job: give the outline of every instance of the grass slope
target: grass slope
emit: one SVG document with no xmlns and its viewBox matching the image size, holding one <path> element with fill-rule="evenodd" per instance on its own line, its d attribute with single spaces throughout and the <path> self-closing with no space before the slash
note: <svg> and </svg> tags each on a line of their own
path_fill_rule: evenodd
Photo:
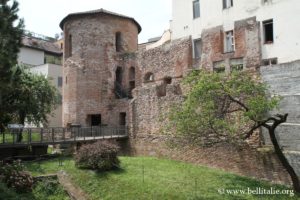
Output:
<svg viewBox="0 0 300 200">
<path fill-rule="evenodd" d="M 270 195 L 230 194 L 225 189 L 232 189 L 246 191 L 249 189 L 254 190 L 258 187 L 262 189 L 269 189 L 271 188 L 281 190 L 292 190 L 282 185 L 272 185 L 266 182 L 258 181 L 253 179 L 232 174 L 222 171 L 171 160 L 143 157 L 121 157 L 121 169 L 109 172 L 99 172 L 77 169 L 74 165 L 73 159 L 65 159 L 62 167 L 58 167 L 58 160 L 48 161 L 40 163 L 27 164 L 28 169 L 34 174 L 40 174 L 53 173 L 59 170 L 65 170 L 71 175 L 74 182 L 79 186 L 94 200 L 103 199 L 115 200 L 148 199 L 171 200 L 175 199 L 220 200 L 228 199 L 232 200 L 273 199 L 299 199 L 299 197 L 286 195 Z M 219 194 L 225 191 L 226 194 Z"/>
</svg>

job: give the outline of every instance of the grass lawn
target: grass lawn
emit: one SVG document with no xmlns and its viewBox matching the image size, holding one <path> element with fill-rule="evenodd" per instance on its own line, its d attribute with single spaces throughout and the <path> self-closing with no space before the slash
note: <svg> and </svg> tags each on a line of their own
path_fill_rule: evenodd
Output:
<svg viewBox="0 0 300 200">
<path fill-rule="evenodd" d="M 46 180 L 41 182 L 37 182 L 34 187 L 32 192 L 30 193 L 16 193 L 14 189 L 8 188 L 5 184 L 0 182 L 0 199 L 3 200 L 70 200 L 70 199 L 66 193 L 60 185 L 58 184 L 57 180 Z"/>
<path fill-rule="evenodd" d="M 103 199 L 111 200 L 154 199 L 162 200 L 166 199 L 175 200 L 179 199 L 216 200 L 231 199 L 235 200 L 252 199 L 300 199 L 299 197 L 286 195 L 265 195 L 243 194 L 229 194 L 234 190 L 241 190 L 237 193 L 247 192 L 248 189 L 254 192 L 258 188 L 267 190 L 271 188 L 282 191 L 292 189 L 279 185 L 273 185 L 266 182 L 259 181 L 249 178 L 236 175 L 219 170 L 194 165 L 176 161 L 146 157 L 121 157 L 121 169 L 109 172 L 97 172 L 89 170 L 85 170 L 77 169 L 74 165 L 74 161 L 70 158 L 64 159 L 62 167 L 58 166 L 58 160 L 47 161 L 39 163 L 32 163 L 25 166 L 35 175 L 41 174 L 54 173 L 60 170 L 64 170 L 71 175 L 73 182 L 79 186 L 94 200 Z"/>
</svg>

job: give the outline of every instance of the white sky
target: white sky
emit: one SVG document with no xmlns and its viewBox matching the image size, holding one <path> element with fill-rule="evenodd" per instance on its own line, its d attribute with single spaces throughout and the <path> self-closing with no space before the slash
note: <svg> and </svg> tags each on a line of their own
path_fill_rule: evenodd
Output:
<svg viewBox="0 0 300 200">
<path fill-rule="evenodd" d="M 150 38 L 161 36 L 163 32 L 169 28 L 169 20 L 171 20 L 171 0 L 18 0 L 19 4 L 19 16 L 25 20 L 25 29 L 31 31 L 48 36 L 54 37 L 56 33 L 61 33 L 62 31 L 59 27 L 60 22 L 67 14 L 75 12 L 79 12 L 98 9 L 102 8 L 114 12 L 126 15 L 134 18 L 142 26 L 142 31 L 139 35 L 139 43 L 146 42 Z"/>
</svg>

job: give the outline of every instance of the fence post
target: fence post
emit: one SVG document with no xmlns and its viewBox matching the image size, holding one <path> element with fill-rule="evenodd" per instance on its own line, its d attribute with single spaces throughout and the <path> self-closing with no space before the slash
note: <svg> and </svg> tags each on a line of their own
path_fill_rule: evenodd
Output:
<svg viewBox="0 0 300 200">
<path fill-rule="evenodd" d="M 52 140 L 54 144 L 54 128 L 51 129 L 52 133 Z"/>
<path fill-rule="evenodd" d="M 41 136 L 40 134 L 40 140 L 42 144 L 43 142 L 43 128 L 41 128 L 40 132 Z"/>
<path fill-rule="evenodd" d="M 2 143 L 5 143 L 5 131 L 1 132 L 3 133 L 2 138 L 3 136 L 2 140 Z"/>
</svg>

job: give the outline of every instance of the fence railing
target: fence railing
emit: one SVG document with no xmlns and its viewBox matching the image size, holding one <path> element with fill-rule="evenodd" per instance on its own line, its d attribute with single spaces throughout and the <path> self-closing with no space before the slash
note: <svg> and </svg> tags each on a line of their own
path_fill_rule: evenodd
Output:
<svg viewBox="0 0 300 200">
<path fill-rule="evenodd" d="M 15 144 L 24 144 L 55 143 L 59 143 L 70 142 L 96 140 L 102 139 L 117 138 L 126 137 L 128 134 L 128 130 L 126 126 L 119 126 L 115 127 L 107 126 L 92 126 L 90 127 L 76 127 L 66 128 L 62 127 L 48 128 L 11 128 L 0 134 L 0 145 Z"/>
</svg>

